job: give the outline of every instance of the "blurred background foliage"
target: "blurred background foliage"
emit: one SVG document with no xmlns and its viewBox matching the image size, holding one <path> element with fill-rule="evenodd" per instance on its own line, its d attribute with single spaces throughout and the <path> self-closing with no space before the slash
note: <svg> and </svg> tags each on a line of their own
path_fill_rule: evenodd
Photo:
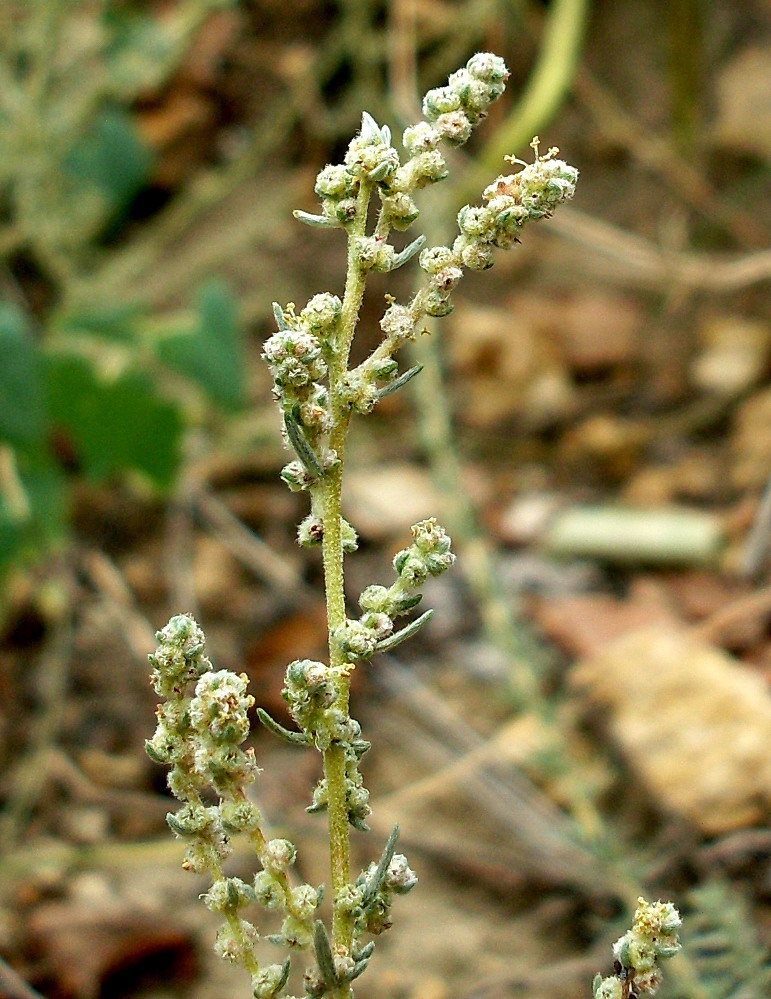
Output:
<svg viewBox="0 0 771 999">
<path fill-rule="evenodd" d="M 345 250 L 337 236 L 302 229 L 290 209 L 314 211 L 313 176 L 340 156 L 364 109 L 397 131 L 418 116 L 419 96 L 481 48 L 501 53 L 512 70 L 507 94 L 438 190 L 425 192 L 419 224 L 438 243 L 452 231 L 455 212 L 499 172 L 505 152 L 525 158 L 534 132 L 582 170 L 577 202 L 466 287 L 456 313 L 414 349 L 423 369 L 413 399 L 389 398 L 355 435 L 347 502 L 364 544 L 352 588 L 381 575 L 407 524 L 442 508 L 460 550 L 458 581 L 438 593 L 435 628 L 407 671 L 390 662 L 360 678 L 361 712 L 383 754 L 372 753 L 377 822 L 398 818 L 426 885 L 371 985 L 372 996 L 586 995 L 640 889 L 677 900 L 693 929 L 668 993 L 688 999 L 737 999 L 767 992 L 771 885 L 768 676 L 769 499 L 761 500 L 771 468 L 771 327 L 768 320 L 771 15 L 766 0 L 549 0 L 8 0 L 0 5 L 0 650 L 3 884 L 0 954 L 53 998 L 143 994 L 144 974 L 203 997 L 233 986 L 205 957 L 208 931 L 180 900 L 193 896 L 162 823 L 167 801 L 141 754 L 153 712 L 145 675 L 153 628 L 180 609 L 201 614 L 221 666 L 248 671 L 260 703 L 280 713 L 280 680 L 286 660 L 324 648 L 316 566 L 291 544 L 301 508 L 276 480 L 284 455 L 258 350 L 271 329 L 271 300 L 300 303 L 321 289 L 339 293 Z M 293 823 L 313 775 L 264 744 L 266 803 Z M 385 284 L 374 278 L 360 336 L 374 338 Z M 696 644 L 660 643 L 685 626 Z M 401 272 L 392 291 L 409 294 Z"/>
</svg>

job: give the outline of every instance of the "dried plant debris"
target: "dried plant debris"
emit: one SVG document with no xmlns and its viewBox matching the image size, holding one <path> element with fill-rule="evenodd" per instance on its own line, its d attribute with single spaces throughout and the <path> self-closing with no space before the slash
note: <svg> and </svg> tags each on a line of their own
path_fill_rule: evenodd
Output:
<svg viewBox="0 0 771 999">
<path fill-rule="evenodd" d="M 572 681 L 592 705 L 604 708 L 608 730 L 639 778 L 665 810 L 685 818 L 707 834 L 718 834 L 762 821 L 771 800 L 771 699 L 763 682 L 731 656 L 684 633 L 660 628 L 631 632 L 576 665 Z"/>
</svg>

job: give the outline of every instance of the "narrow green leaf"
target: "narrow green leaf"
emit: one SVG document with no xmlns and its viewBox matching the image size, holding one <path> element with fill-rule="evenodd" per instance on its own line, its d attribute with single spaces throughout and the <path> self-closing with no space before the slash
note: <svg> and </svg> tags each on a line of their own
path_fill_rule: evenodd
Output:
<svg viewBox="0 0 771 999">
<path fill-rule="evenodd" d="M 323 477 L 324 471 L 319 459 L 306 439 L 301 427 L 295 418 L 289 414 L 285 412 L 284 421 L 287 435 L 298 457 L 309 474 L 317 478 Z"/>
<path fill-rule="evenodd" d="M 399 390 L 416 376 L 423 370 L 424 365 L 418 364 L 402 373 L 402 374 L 379 390 L 378 395 L 379 400 Z"/>
<path fill-rule="evenodd" d="M 324 923 L 320 920 L 316 920 L 314 924 L 314 949 L 319 970 L 325 983 L 330 989 L 338 984 L 338 977 L 335 969 L 331 946 Z"/>
<path fill-rule="evenodd" d="M 372 874 L 367 880 L 362 901 L 365 906 L 371 902 L 381 887 L 394 854 L 400 830 L 399 825 L 395 824 L 387 840 L 376 868 Z"/>
<path fill-rule="evenodd" d="M 261 723 L 271 732 L 278 737 L 294 745 L 308 745 L 309 741 L 306 735 L 301 732 L 295 732 L 287 729 L 270 716 L 264 709 L 257 707 L 256 712 L 257 716 Z"/>
<path fill-rule="evenodd" d="M 426 624 L 433 614 L 433 610 L 429 609 L 409 624 L 399 631 L 384 639 L 377 643 L 374 654 L 379 654 L 388 652 L 415 634 Z"/>
</svg>

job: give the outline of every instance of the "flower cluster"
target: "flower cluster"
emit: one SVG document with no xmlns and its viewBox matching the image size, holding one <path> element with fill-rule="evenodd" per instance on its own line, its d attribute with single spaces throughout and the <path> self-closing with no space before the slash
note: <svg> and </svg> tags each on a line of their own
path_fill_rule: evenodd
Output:
<svg viewBox="0 0 771 999">
<path fill-rule="evenodd" d="M 287 839 L 267 840 L 261 830 L 261 814 L 244 793 L 258 773 L 253 751 L 240 748 L 250 730 L 248 714 L 254 700 L 246 691 L 247 677 L 225 670 L 215 671 L 205 653 L 205 637 L 191 616 L 178 615 L 157 636 L 159 646 L 149 658 L 153 668 L 151 680 L 157 693 L 166 699 L 157 709 L 158 726 L 153 738 L 145 743 L 150 759 L 171 766 L 168 781 L 172 794 L 182 802 L 182 808 L 166 817 L 171 830 L 187 843 L 183 867 L 196 873 L 211 875 L 213 884 L 203 898 L 207 907 L 224 919 L 217 935 L 216 950 L 224 958 L 250 970 L 254 999 L 272 999 L 286 982 L 290 963 L 260 967 L 253 953 L 260 936 L 256 926 L 240 914 L 243 909 L 256 902 L 285 912 L 280 938 L 289 948 L 306 949 L 311 945 L 314 914 L 320 899 L 317 891 L 309 885 L 290 887 L 286 871 L 295 862 L 296 850 Z M 239 832 L 250 837 L 262 865 L 252 885 L 223 873 L 222 863 L 231 853 L 231 837 Z M 206 804 L 204 797 L 213 791 L 218 798 L 217 804 Z"/>
<path fill-rule="evenodd" d="M 395 352 L 414 335 L 424 317 L 443 317 L 453 311 L 452 294 L 466 270 L 485 270 L 494 264 L 494 249 L 506 249 L 519 241 L 519 236 L 526 222 L 549 217 L 559 204 L 573 197 L 579 172 L 563 160 L 554 158 L 558 150 L 554 148 L 539 156 L 537 136 L 532 145 L 536 152 L 535 161 L 529 164 L 511 157 L 510 161 L 523 167 L 518 173 L 499 177 L 483 191 L 484 205 L 465 205 L 458 214 L 459 234 L 451 246 L 435 246 L 423 249 L 418 261 L 426 276 L 426 284 L 406 305 L 391 301 L 380 322 L 384 339 L 371 355 L 349 374 L 348 381 L 353 389 L 355 407 L 365 412 L 388 390 L 388 386 L 377 391 L 378 384 L 396 378 L 396 369 L 388 366 Z"/>
<path fill-rule="evenodd" d="M 412 526 L 413 543 L 398 553 L 392 562 L 398 577 L 391 587 L 376 585 L 368 586 L 359 597 L 359 604 L 364 614 L 357 620 L 348 619 L 332 636 L 346 663 L 369 659 L 376 653 L 390 650 L 414 634 L 430 617 L 429 611 L 398 632 L 394 633 L 394 619 L 408 612 L 421 601 L 422 595 L 414 591 L 423 585 L 430 576 L 438 576 L 451 567 L 456 558 L 451 551 L 451 539 L 433 517 Z"/>
<path fill-rule="evenodd" d="M 639 996 L 655 994 L 661 984 L 662 976 L 657 961 L 673 957 L 681 948 L 677 933 L 681 925 L 680 915 L 672 903 L 659 901 L 651 903 L 640 897 L 633 921 L 633 926 L 614 944 L 613 951 L 617 970 L 615 975 L 604 978 L 596 976 L 593 985 L 593 999 L 623 999 L 632 995 Z"/>
</svg>

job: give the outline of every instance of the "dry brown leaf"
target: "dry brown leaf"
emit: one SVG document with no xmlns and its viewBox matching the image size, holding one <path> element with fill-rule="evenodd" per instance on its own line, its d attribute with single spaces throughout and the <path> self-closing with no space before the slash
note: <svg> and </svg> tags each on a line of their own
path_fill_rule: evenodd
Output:
<svg viewBox="0 0 771 999">
<path fill-rule="evenodd" d="M 762 680 L 726 653 L 701 642 L 685 632 L 658 627 L 631 632 L 578 664 L 573 675 L 574 686 L 594 705 L 604 709 L 608 729 L 633 770 L 665 810 L 685 818 L 707 834 L 715 835 L 762 821 L 771 803 L 771 696 Z"/>
<path fill-rule="evenodd" d="M 680 624 L 665 592 L 653 585 L 640 585 L 640 580 L 628 599 L 621 600 L 609 595 L 593 593 L 553 598 L 536 602 L 533 609 L 533 615 L 539 627 L 555 642 L 574 656 L 591 656 L 629 631 L 651 626 L 670 629 Z"/>
<path fill-rule="evenodd" d="M 345 500 L 346 514 L 363 537 L 382 540 L 403 535 L 408 525 L 435 514 L 440 502 L 427 471 L 407 464 L 394 464 L 387 466 L 382 465 L 354 470 L 347 475 Z"/>
<path fill-rule="evenodd" d="M 702 325 L 699 331 L 701 349 L 691 368 L 692 378 L 697 388 L 723 395 L 734 395 L 746 390 L 761 378 L 767 366 L 771 341 L 771 325 L 761 321 L 733 315 L 710 316 Z"/>
<path fill-rule="evenodd" d="M 450 354 L 453 370 L 462 378 L 463 392 L 458 401 L 464 419 L 476 426 L 485 428 L 524 412 L 533 423 L 568 412 L 572 405 L 573 391 L 557 350 L 544 330 L 551 327 L 552 317 L 541 305 L 530 299 L 518 299 L 499 308 L 460 304 L 453 315 L 453 335 L 450 340 Z"/>
<path fill-rule="evenodd" d="M 721 71 L 716 86 L 718 105 L 716 119 L 713 129 L 713 141 L 725 147 L 766 157 L 771 156 L 771 46 L 751 45 L 740 51 Z"/>
<path fill-rule="evenodd" d="M 771 462 L 771 388 L 763 388 L 741 404 L 736 413 L 735 420 L 735 427 L 732 437 L 731 446 L 735 456 L 731 473 L 732 484 L 739 489 L 759 487 L 765 484 Z"/>
</svg>

